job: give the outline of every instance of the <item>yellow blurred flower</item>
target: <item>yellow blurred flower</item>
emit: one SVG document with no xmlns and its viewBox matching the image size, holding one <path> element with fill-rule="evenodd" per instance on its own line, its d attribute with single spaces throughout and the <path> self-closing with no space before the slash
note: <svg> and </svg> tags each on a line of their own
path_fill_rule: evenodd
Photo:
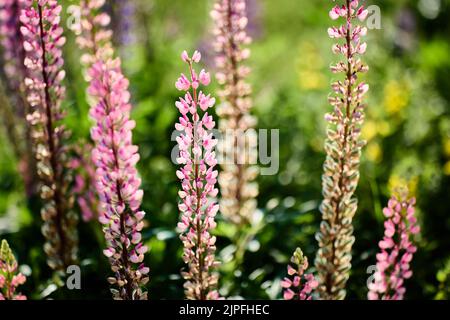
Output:
<svg viewBox="0 0 450 320">
<path fill-rule="evenodd" d="M 309 90 L 318 89 L 323 88 L 325 84 L 325 80 L 322 74 L 316 71 L 312 70 L 303 70 L 299 71 L 299 84 L 302 89 Z"/>
<path fill-rule="evenodd" d="M 368 145 L 365 152 L 366 154 L 367 159 L 372 162 L 377 163 L 381 161 L 382 159 L 382 150 L 378 142 L 372 142 L 368 144 Z"/>
<path fill-rule="evenodd" d="M 405 187 L 405 186 L 408 188 L 410 196 L 415 196 L 417 191 L 418 182 L 418 178 L 419 177 L 415 176 L 409 179 L 406 179 L 396 174 L 392 174 L 389 179 L 388 184 L 388 188 L 391 194 L 395 192 L 400 188 Z"/>
<path fill-rule="evenodd" d="M 450 175 L 450 159 L 449 162 L 448 160 L 444 166 L 443 171 L 445 175 Z"/>
<path fill-rule="evenodd" d="M 377 124 L 375 121 L 369 120 L 370 121 L 366 121 L 361 130 L 361 135 L 362 139 L 369 141 L 373 139 L 377 134 Z"/>
<path fill-rule="evenodd" d="M 386 110 L 388 114 L 396 114 L 400 112 L 407 106 L 409 102 L 410 94 L 409 88 L 405 85 L 395 80 L 390 80 L 386 85 L 384 89 L 384 105 Z"/>
<path fill-rule="evenodd" d="M 300 44 L 299 49 L 299 56 L 297 60 L 297 71 L 299 79 L 299 84 L 300 88 L 307 90 L 317 89 L 324 88 L 327 84 L 326 78 L 321 71 L 324 65 L 324 63 L 322 59 L 318 49 L 314 43 L 305 41 Z"/>
<path fill-rule="evenodd" d="M 391 126 L 389 122 L 382 120 L 384 121 L 379 121 L 377 124 L 377 129 L 379 134 L 384 137 L 389 136 L 391 133 Z"/>
<path fill-rule="evenodd" d="M 446 138 L 448 139 L 444 142 L 444 151 L 445 155 L 449 156 L 450 158 L 450 138 Z"/>
</svg>

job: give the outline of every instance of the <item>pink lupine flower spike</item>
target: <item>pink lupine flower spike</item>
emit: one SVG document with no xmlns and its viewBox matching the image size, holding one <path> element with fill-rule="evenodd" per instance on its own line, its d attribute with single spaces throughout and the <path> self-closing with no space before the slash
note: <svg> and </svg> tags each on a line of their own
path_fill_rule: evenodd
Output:
<svg viewBox="0 0 450 320">
<path fill-rule="evenodd" d="M 122 72 L 120 59 L 114 59 L 114 51 L 111 44 L 112 31 L 108 27 L 111 19 L 107 13 L 101 11 L 106 0 L 80 0 L 79 6 L 81 15 L 80 23 L 71 27 L 77 35 L 77 43 L 83 51 L 80 61 L 88 70 L 85 78 L 89 83 L 88 93 L 91 105 L 90 114 L 96 123 L 91 129 L 91 137 L 95 144 L 92 154 L 92 160 L 96 168 L 95 175 L 97 193 L 100 199 L 99 220 L 102 224 L 107 246 L 104 253 L 109 259 L 114 276 L 108 278 L 109 283 L 117 287 L 111 289 L 114 299 L 131 300 L 144 300 L 149 297 L 144 287 L 149 280 L 149 269 L 143 262 L 147 247 L 143 244 L 141 232 L 144 225 L 144 212 L 140 210 L 143 192 L 136 165 L 140 158 L 137 146 L 132 144 L 132 131 L 136 124 L 130 117 L 131 106 L 130 101 L 129 82 Z"/>
<path fill-rule="evenodd" d="M 132 144 L 132 130 L 135 126 L 135 122 L 130 119 L 130 94 L 128 90 L 128 81 L 121 72 L 120 59 L 104 61 L 98 60 L 89 70 L 89 76 L 91 80 L 88 93 L 97 102 L 91 106 L 90 114 L 97 124 L 91 129 L 91 136 L 96 145 L 93 151 L 93 160 L 96 166 L 97 189 L 100 197 L 101 209 L 99 220 L 103 225 L 107 247 L 103 252 L 109 259 L 115 276 L 108 278 L 109 282 L 118 286 L 118 290 L 111 289 L 114 299 L 133 300 L 147 299 L 147 294 L 142 287 L 148 282 L 149 268 L 143 264 L 144 256 L 148 248 L 142 243 L 141 231 L 144 225 L 143 220 L 145 213 L 139 210 L 144 192 L 140 188 L 141 182 L 135 165 L 139 161 L 138 147 Z"/>
<path fill-rule="evenodd" d="M 70 189 L 70 184 L 72 177 L 68 155 L 68 138 L 70 134 L 61 122 L 66 117 L 62 105 L 65 94 L 65 88 L 63 84 L 65 73 L 63 69 L 64 61 L 62 55 L 62 47 L 66 41 L 63 35 L 63 29 L 60 25 L 62 6 L 55 0 L 21 0 L 24 8 L 20 17 L 22 25 L 21 30 L 24 40 L 23 45 L 26 55 L 24 63 L 27 69 L 27 77 L 24 82 L 27 90 L 27 98 L 30 108 L 27 118 L 33 139 L 33 149 L 37 164 L 37 169 L 41 184 L 40 189 L 40 195 L 44 203 L 41 213 L 44 223 L 42 231 L 47 241 L 44 248 L 47 254 L 49 266 L 54 270 L 65 271 L 68 266 L 76 263 L 78 238 L 76 228 L 78 217 L 72 210 L 73 201 Z"/>
<path fill-rule="evenodd" d="M 358 80 L 359 74 L 368 71 L 368 67 L 361 61 L 361 56 L 366 50 L 367 46 L 363 39 L 367 32 L 367 28 L 356 23 L 367 16 L 367 9 L 357 0 L 345 0 L 343 5 L 336 4 L 328 14 L 332 20 L 340 19 L 343 24 L 328 29 L 329 36 L 338 41 L 332 47 L 332 53 L 342 57 L 341 61 L 331 66 L 331 70 L 334 74 L 341 75 L 341 79 L 332 83 L 333 94 L 328 98 L 333 110 L 325 116 L 328 126 L 325 148 L 327 155 L 323 168 L 322 185 L 323 200 L 320 206 L 322 220 L 319 231 L 316 236 L 319 246 L 315 261 L 319 285 L 318 290 L 320 300 L 343 300 L 346 295 L 345 287 L 350 274 L 352 254 L 351 254 L 354 241 L 352 220 L 357 210 L 357 200 L 354 196 L 359 180 L 359 168 L 361 152 L 365 142 L 360 139 L 361 131 L 364 120 L 365 105 L 363 99 L 369 88 L 367 84 Z"/>
<path fill-rule="evenodd" d="M 380 252 L 376 256 L 377 260 L 376 269 L 374 276 L 374 282 L 370 283 L 368 297 L 371 300 L 402 300 L 406 290 L 404 284 L 406 279 L 411 278 L 412 274 L 410 267 L 413 255 L 417 251 L 417 247 L 413 243 L 412 238 L 420 232 L 420 228 L 417 223 L 417 219 L 415 216 L 415 198 L 409 197 L 407 189 L 396 190 L 396 194 L 389 200 L 388 206 L 382 211 L 387 220 L 383 223 L 385 228 L 384 237 L 379 243 Z"/>
<path fill-rule="evenodd" d="M 6 240 L 2 240 L 0 250 L 0 300 L 27 300 L 26 296 L 21 294 L 22 293 L 17 292 L 17 287 L 25 283 L 26 277 L 22 273 L 18 272 L 18 264 Z"/>
<path fill-rule="evenodd" d="M 256 180 L 258 173 L 258 167 L 251 164 L 256 163 L 257 155 L 257 141 L 254 129 L 257 123 L 256 119 L 250 112 L 253 104 L 251 97 L 252 88 L 247 79 L 250 73 L 250 69 L 245 63 L 251 54 L 248 46 L 252 41 L 246 31 L 248 20 L 245 0 L 217 0 L 210 14 L 215 26 L 213 30 L 214 37 L 215 63 L 217 69 L 216 78 L 221 87 L 218 93 L 221 102 L 217 108 L 217 113 L 220 119 L 219 129 L 223 138 L 219 142 L 218 147 L 224 159 L 218 181 L 220 186 L 221 197 L 220 201 L 221 213 L 227 220 L 238 225 L 239 232 L 252 222 L 257 205 L 258 185 Z M 237 247 L 246 245 L 244 241 L 240 241 Z"/>
<path fill-rule="evenodd" d="M 286 300 L 311 300 L 313 290 L 317 288 L 318 284 L 313 274 L 305 274 L 305 272 L 309 266 L 307 257 L 303 255 L 303 251 L 298 247 L 291 258 L 292 265 L 289 264 L 287 269 L 288 277 L 286 277 L 282 280 L 281 285 L 284 288 L 283 297 Z"/>
<path fill-rule="evenodd" d="M 210 231 L 216 227 L 215 217 L 220 206 L 207 198 L 217 196 L 218 191 L 215 186 L 218 173 L 214 168 L 217 162 L 213 149 L 218 142 L 209 131 L 213 129 L 215 125 L 212 116 L 206 111 L 214 106 L 215 99 L 199 89 L 200 85 L 207 86 L 210 82 L 210 74 L 203 70 L 197 75 L 192 64 L 200 62 L 201 54 L 196 50 L 191 58 L 185 50 L 181 56 L 183 61 L 188 64 L 190 73 L 189 78 L 182 74 L 175 85 L 177 89 L 186 93 L 175 104 L 181 114 L 179 121 L 175 126 L 181 133 L 177 138 L 179 153 L 177 161 L 183 167 L 175 173 L 181 181 L 182 189 L 179 193 L 182 202 L 178 205 L 181 212 L 181 220 L 177 225 L 181 233 L 180 237 L 184 246 L 183 260 L 188 266 L 188 270 L 182 273 L 185 280 L 185 293 L 187 298 L 196 300 L 215 299 L 219 297 L 216 288 L 219 277 L 211 271 L 219 264 L 215 260 L 215 248 L 216 237 L 211 235 Z"/>
</svg>

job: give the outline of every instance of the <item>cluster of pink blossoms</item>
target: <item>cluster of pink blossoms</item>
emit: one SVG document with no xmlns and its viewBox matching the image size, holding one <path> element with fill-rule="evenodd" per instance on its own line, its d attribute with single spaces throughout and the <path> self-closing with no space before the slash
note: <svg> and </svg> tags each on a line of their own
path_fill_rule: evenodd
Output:
<svg viewBox="0 0 450 320">
<path fill-rule="evenodd" d="M 0 102 L 0 110 L 6 129 L 6 134 L 11 142 L 11 145 L 19 162 L 18 167 L 24 181 L 28 197 L 36 194 L 36 181 L 35 164 L 31 150 L 31 145 L 29 131 L 26 125 L 26 121 L 27 105 L 24 93 L 24 82 L 27 72 L 24 62 L 25 58 L 25 51 L 23 45 L 23 37 L 20 29 L 21 25 L 20 18 L 21 13 L 24 8 L 22 0 L 2 0 L 0 3 L 0 43 L 2 47 L 2 58 L 4 75 L 6 80 L 9 103 Z"/>
<path fill-rule="evenodd" d="M 25 67 L 22 65 L 25 58 L 25 54 L 22 43 L 23 43 L 23 38 L 20 29 L 20 15 L 23 8 L 23 2 L 20 0 L 2 0 L 0 7 L 0 33 L 1 43 L 3 50 L 3 57 L 5 74 L 8 78 L 11 89 L 16 91 L 20 90 L 21 84 L 25 75 Z"/>
<path fill-rule="evenodd" d="M 404 281 L 412 276 L 412 272 L 410 269 L 410 263 L 417 248 L 412 242 L 412 237 L 420 232 L 420 228 L 417 224 L 417 219 L 415 216 L 415 198 L 408 198 L 407 191 L 401 191 L 398 196 L 394 196 L 389 200 L 388 205 L 382 212 L 387 219 L 384 224 L 385 230 L 383 239 L 379 243 L 381 252 L 377 254 L 377 258 L 376 271 L 374 275 L 374 282 L 370 283 L 368 297 L 371 300 L 402 300 L 406 290 L 404 286 Z"/>
<path fill-rule="evenodd" d="M 107 278 L 111 284 L 118 286 L 118 290 L 112 288 L 113 298 L 129 300 L 148 299 L 144 287 L 149 279 L 149 268 L 144 265 L 144 255 L 148 249 L 142 242 L 141 232 L 144 225 L 144 212 L 139 210 L 144 192 L 140 189 L 141 183 L 136 167 L 139 160 L 138 147 L 132 144 L 132 131 L 136 123 L 130 119 L 131 99 L 128 88 L 129 82 L 122 72 L 120 59 L 113 59 L 114 51 L 111 43 L 112 31 L 107 28 L 111 20 L 108 14 L 101 11 L 106 0 L 79 0 L 80 23 L 72 25 L 72 29 L 77 35 L 77 43 L 82 50 L 81 63 L 88 68 L 85 79 L 89 84 L 88 94 L 91 106 L 90 115 L 96 121 L 91 131 L 91 137 L 95 144 L 91 157 L 95 167 L 96 190 L 100 198 L 100 207 L 97 211 L 102 224 L 107 244 L 104 254 L 108 257 L 115 277 Z M 89 209 L 88 203 L 92 204 L 93 197 L 89 197 L 79 205 Z M 90 180 L 90 170 L 87 170 L 86 182 Z M 81 178 L 78 182 L 83 185 Z"/>
<path fill-rule="evenodd" d="M 144 257 L 147 247 L 142 244 L 141 231 L 144 225 L 143 220 L 145 213 L 139 210 L 144 192 L 140 188 L 141 180 L 138 176 L 136 165 L 139 159 L 138 147 L 132 144 L 132 130 L 135 126 L 135 122 L 130 119 L 130 94 L 128 90 L 129 82 L 122 74 L 119 59 L 103 62 L 98 60 L 89 70 L 89 76 L 91 80 L 88 92 L 96 102 L 91 108 L 90 114 L 97 124 L 91 129 L 91 136 L 96 145 L 93 151 L 93 160 L 96 166 L 97 187 L 102 208 L 99 219 L 104 226 L 104 230 L 107 246 L 103 253 L 109 258 L 115 276 L 108 279 L 111 284 L 116 284 L 120 290 L 112 289 L 114 298 L 127 300 L 146 299 L 148 294 L 141 289 L 148 281 L 149 268 L 143 264 Z"/>
<path fill-rule="evenodd" d="M 80 60 L 83 65 L 88 67 L 95 63 L 98 59 L 105 61 L 113 57 L 114 55 L 114 50 L 112 46 L 111 39 L 113 35 L 112 31 L 108 28 L 111 21 L 110 17 L 106 12 L 102 12 L 101 9 L 105 4 L 105 0 L 79 0 L 80 19 L 79 23 L 76 23 L 71 26 L 71 30 L 77 35 L 76 41 L 78 46 L 83 52 Z"/>
<path fill-rule="evenodd" d="M 328 29 L 329 36 L 333 39 L 345 39 L 345 43 L 341 44 L 338 43 L 334 44 L 332 49 L 335 54 L 341 54 L 345 56 L 347 60 L 351 65 L 351 69 L 348 68 L 348 64 L 341 62 L 339 63 L 331 69 L 334 73 L 351 71 L 356 72 L 363 72 L 368 70 L 356 56 L 358 54 L 364 54 L 367 48 L 367 44 L 361 41 L 361 37 L 366 36 L 368 28 L 360 25 L 353 25 L 352 20 L 357 19 L 361 21 L 365 20 L 368 14 L 368 11 L 362 4 L 361 7 L 358 0 L 347 0 L 347 5 L 336 5 L 329 13 L 331 19 L 335 20 L 341 17 L 346 20 L 346 23 L 338 27 L 335 26 Z M 345 93 L 345 90 L 341 90 L 337 93 Z M 351 84 L 356 83 L 356 78 L 355 78 Z"/>
<path fill-rule="evenodd" d="M 111 19 L 107 13 L 101 12 L 101 8 L 105 5 L 105 0 L 80 0 L 78 6 L 74 9 L 79 10 L 79 19 L 78 23 L 74 23 L 70 26 L 72 31 L 76 34 L 76 42 L 78 46 L 82 51 L 80 61 L 88 70 L 97 60 L 106 61 L 113 57 L 114 53 L 110 40 L 112 36 L 112 31 L 107 28 Z M 96 170 L 94 162 L 91 155 L 93 147 L 88 141 L 83 148 L 77 148 L 76 153 L 76 157 L 72 162 L 76 171 L 74 192 L 78 195 L 77 199 L 78 205 L 82 213 L 82 218 L 86 222 L 98 217 L 101 209 L 98 203 L 98 199 L 96 189 Z M 90 81 L 89 75 L 85 74 L 86 81 Z"/>
<path fill-rule="evenodd" d="M 181 59 L 189 65 L 190 78 L 182 74 L 175 85 L 178 90 L 185 91 L 185 95 L 176 102 L 176 106 L 181 114 L 179 121 L 175 126 L 176 130 L 182 132 L 177 138 L 179 153 L 177 163 L 183 166 L 176 174 L 181 181 L 182 189 L 179 193 L 182 202 L 178 205 L 181 212 L 181 220 L 178 224 L 184 248 L 183 259 L 189 269 L 183 275 L 186 281 L 184 286 L 187 299 L 197 299 L 195 300 L 216 299 L 220 297 L 216 289 L 218 278 L 211 270 L 219 264 L 215 260 L 215 246 L 216 238 L 210 234 L 210 230 L 216 227 L 215 217 L 219 209 L 219 205 L 209 200 L 209 197 L 216 197 L 218 190 L 215 186 L 217 179 L 218 173 L 214 168 L 217 163 L 214 148 L 218 142 L 210 131 L 216 126 L 212 116 L 206 111 L 214 106 L 215 99 L 198 90 L 200 85 L 207 86 L 210 82 L 210 75 L 202 69 L 198 76 L 193 67 L 193 63 L 198 63 L 202 57 L 197 50 L 190 58 L 185 50 Z"/>
<path fill-rule="evenodd" d="M 313 274 L 305 274 L 305 272 L 309 266 L 307 257 L 304 256 L 300 248 L 297 248 L 292 257 L 291 262 L 295 267 L 288 265 L 287 269 L 288 275 L 292 278 L 285 277 L 281 283 L 284 290 L 283 296 L 285 300 L 311 300 L 312 298 L 311 294 L 314 289 L 318 287 L 318 283 L 315 279 Z"/>
<path fill-rule="evenodd" d="M 224 159 L 218 181 L 220 186 L 221 197 L 220 201 L 221 213 L 226 219 L 240 226 L 250 223 L 257 206 L 258 185 L 255 181 L 259 171 L 257 167 L 249 164 L 256 163 L 257 155 L 257 137 L 253 129 L 256 125 L 256 118 L 251 115 L 252 100 L 250 96 L 252 91 L 251 86 L 246 80 L 250 73 L 250 68 L 244 64 L 250 55 L 250 49 L 246 47 L 252 42 L 246 31 L 248 21 L 246 9 L 246 0 L 217 0 L 210 14 L 215 24 L 213 34 L 215 38 L 214 47 L 216 53 L 215 62 L 218 71 L 215 76 L 222 88 L 217 92 L 221 102 L 217 108 L 217 113 L 220 118 L 219 126 L 223 139 L 219 140 L 218 149 Z"/>
<path fill-rule="evenodd" d="M 67 266 L 75 263 L 77 259 L 77 248 L 78 238 L 76 228 L 78 217 L 72 210 L 73 199 L 70 189 L 70 184 L 72 179 L 68 155 L 68 145 L 67 141 L 69 133 L 61 123 L 65 115 L 64 111 L 61 106 L 65 93 L 65 87 L 61 84 L 66 75 L 63 66 L 62 47 L 66 41 L 63 35 L 63 29 L 60 25 L 62 8 L 56 0 L 22 0 L 23 9 L 20 18 L 22 25 L 20 29 L 24 40 L 23 44 L 26 54 L 24 62 L 27 69 L 27 76 L 24 81 L 27 89 L 27 99 L 30 109 L 27 119 L 31 128 L 31 135 L 33 139 L 33 149 L 37 163 L 37 169 L 41 184 L 40 189 L 40 195 L 44 203 L 41 213 L 44 223 L 42 230 L 47 240 L 45 247 L 50 267 L 56 270 L 64 270 Z"/>
<path fill-rule="evenodd" d="M 332 83 L 333 94 L 328 98 L 333 110 L 325 116 L 328 126 L 325 148 L 327 155 L 324 165 L 324 172 L 322 176 L 322 191 L 324 198 L 320 207 L 322 218 L 320 229 L 316 236 L 319 243 L 319 249 L 317 253 L 315 263 L 319 285 L 318 290 L 320 299 L 329 300 L 337 300 L 344 299 L 346 294 L 345 288 L 351 266 L 351 252 L 354 241 L 352 220 L 357 210 L 357 200 L 354 196 L 359 180 L 359 169 L 361 150 L 365 143 L 360 138 L 361 130 L 364 120 L 364 107 L 363 98 L 369 88 L 367 84 L 358 80 L 359 74 L 368 71 L 368 67 L 362 62 L 360 56 L 366 51 L 366 44 L 361 38 L 367 34 L 367 28 L 356 24 L 356 20 L 362 21 L 367 17 L 368 11 L 356 0 L 346 0 L 343 6 L 336 5 L 330 12 L 330 18 L 335 20 L 341 17 L 344 22 L 338 27 L 332 27 L 328 29 L 328 33 L 331 38 L 339 40 L 332 47 L 333 53 L 343 57 L 338 63 L 331 66 L 331 71 L 336 74 L 341 74 L 342 78 Z"/>
<path fill-rule="evenodd" d="M 0 251 L 0 300 L 26 300 L 26 296 L 16 292 L 18 286 L 24 284 L 27 278 L 21 273 L 17 273 L 18 264 L 6 240 L 3 240 L 1 244 Z"/>
</svg>

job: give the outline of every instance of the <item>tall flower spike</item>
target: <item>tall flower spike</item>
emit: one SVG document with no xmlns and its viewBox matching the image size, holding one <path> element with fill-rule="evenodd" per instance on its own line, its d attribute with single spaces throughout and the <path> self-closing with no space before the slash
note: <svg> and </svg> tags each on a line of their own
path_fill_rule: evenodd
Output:
<svg viewBox="0 0 450 320">
<path fill-rule="evenodd" d="M 184 50 L 181 58 L 188 64 L 190 73 L 189 79 L 183 73 L 176 83 L 176 88 L 186 93 L 175 104 L 181 114 L 179 121 L 175 126 L 176 130 L 182 132 L 177 138 L 179 150 L 177 161 L 183 167 L 176 173 L 181 182 L 182 190 L 178 192 L 181 199 L 179 206 L 181 214 L 181 220 L 177 225 L 181 233 L 180 238 L 184 244 L 183 260 L 188 266 L 188 270 L 182 273 L 186 281 L 184 285 L 186 297 L 195 300 L 218 299 L 219 295 L 216 289 L 218 280 L 218 276 L 211 271 L 219 264 L 215 260 L 215 248 L 216 237 L 211 235 L 210 231 L 216 227 L 215 217 L 219 209 L 219 205 L 209 200 L 209 197 L 215 197 L 219 191 L 215 187 L 218 173 L 214 168 L 217 163 L 214 148 L 217 142 L 209 131 L 214 129 L 215 123 L 207 111 L 215 105 L 215 99 L 198 89 L 200 85 L 206 86 L 210 83 L 209 74 L 202 70 L 198 76 L 192 64 L 199 62 L 201 55 L 197 50 L 191 59 Z"/>
<path fill-rule="evenodd" d="M 107 280 L 118 289 L 111 289 L 114 299 L 131 300 L 146 300 L 148 296 L 144 288 L 149 279 L 149 269 L 143 262 L 147 247 L 143 245 L 141 232 L 144 225 L 144 212 L 139 210 L 144 192 L 140 188 L 141 182 L 135 165 L 139 160 L 138 147 L 132 144 L 132 130 L 136 123 L 130 119 L 130 94 L 128 90 L 129 82 L 122 73 L 120 59 L 112 59 L 114 53 L 110 42 L 111 32 L 107 29 L 110 19 L 108 14 L 99 12 L 105 0 L 84 0 L 80 2 L 82 17 L 79 29 L 74 29 L 79 35 L 77 41 L 86 52 L 82 57 L 82 63 L 89 67 L 86 79 L 89 83 L 88 94 L 92 103 L 90 113 L 96 124 L 91 128 L 91 137 L 95 144 L 92 156 L 96 169 L 97 190 L 100 200 L 99 220 L 102 224 L 107 246 L 104 253 L 109 259 L 114 276 Z"/>
<path fill-rule="evenodd" d="M 214 32 L 215 40 L 214 47 L 217 54 L 215 60 L 218 71 L 216 77 L 223 89 L 218 92 L 222 103 L 216 110 L 220 117 L 219 128 L 223 137 L 219 143 L 219 149 L 224 158 L 223 169 L 219 176 L 219 182 L 221 193 L 221 213 L 229 220 L 239 225 L 248 223 L 257 206 L 258 185 L 255 181 L 258 173 L 257 167 L 249 165 L 256 162 L 257 155 L 256 146 L 256 135 L 253 129 L 256 124 L 256 119 L 249 112 L 252 106 L 250 85 L 245 81 L 251 70 L 242 63 L 250 56 L 250 50 L 244 47 L 252 41 L 245 31 L 248 21 L 246 14 L 246 5 L 244 0 L 218 0 L 211 13 L 215 26 Z"/>
<path fill-rule="evenodd" d="M 383 223 L 385 228 L 384 237 L 379 243 L 380 252 L 376 256 L 377 260 L 376 269 L 373 282 L 368 285 L 369 289 L 368 298 L 371 300 L 402 300 L 406 290 L 404 286 L 405 280 L 411 277 L 410 263 L 417 248 L 412 241 L 413 236 L 420 232 L 415 215 L 415 207 L 416 199 L 408 197 L 408 190 L 406 188 L 397 190 L 388 203 L 388 205 L 383 211 L 384 216 L 388 219 Z"/>
<path fill-rule="evenodd" d="M 108 14 L 99 11 L 105 5 L 105 0 L 80 0 L 78 5 L 71 5 L 68 9 L 78 20 L 74 19 L 72 24 L 70 24 L 70 28 L 76 35 L 76 42 L 79 48 L 83 51 L 80 61 L 85 68 L 85 80 L 90 83 L 90 79 L 87 70 L 98 60 L 105 61 L 113 57 L 114 52 L 111 42 L 112 32 L 106 28 L 110 22 L 110 18 Z M 81 211 L 83 220 L 87 222 L 94 218 L 98 218 L 101 210 L 98 200 L 96 189 L 96 182 L 95 165 L 91 154 L 93 147 L 88 141 L 84 149 L 79 148 L 75 150 L 76 156 L 72 163 L 76 171 L 74 192 L 77 196 L 78 205 Z"/>
<path fill-rule="evenodd" d="M 112 289 L 114 299 L 135 300 L 147 299 L 147 292 L 143 292 L 143 287 L 149 280 L 148 275 L 149 269 L 142 264 L 147 247 L 143 245 L 141 231 L 144 224 L 143 220 L 145 213 L 139 210 L 144 192 L 140 188 L 141 180 L 138 176 L 136 165 L 139 159 L 138 147 L 132 144 L 132 130 L 135 126 L 135 122 L 130 119 L 130 94 L 128 90 L 128 80 L 122 75 L 119 59 L 105 62 L 98 61 L 88 70 L 91 80 L 88 92 L 97 103 L 92 105 L 90 113 L 96 124 L 91 131 L 91 136 L 95 143 L 93 157 L 96 167 L 97 187 L 102 207 L 99 220 L 104 226 L 104 231 L 107 244 L 104 254 L 109 258 L 115 277 L 109 278 L 109 282 L 118 286 L 119 290 Z"/>
<path fill-rule="evenodd" d="M 6 240 L 2 240 L 0 250 L 0 300 L 26 300 L 26 296 L 25 296 L 20 293 L 16 292 L 18 286 L 24 284 L 27 278 L 21 273 L 17 273 L 18 264 Z"/>
<path fill-rule="evenodd" d="M 20 15 L 23 8 L 23 2 L 20 0 L 3 0 L 0 6 L 0 35 L 3 52 L 4 71 L 8 81 L 8 85 L 12 92 L 20 92 L 20 88 L 22 85 L 26 72 L 25 66 L 23 64 L 25 57 L 25 52 L 22 44 L 23 42 L 23 37 L 20 31 Z M 21 110 L 23 115 L 24 110 Z"/>
<path fill-rule="evenodd" d="M 332 72 L 337 74 L 343 73 L 346 77 L 331 84 L 335 95 L 330 96 L 329 101 L 334 110 L 325 117 L 329 124 L 325 146 L 327 156 L 324 166 L 324 172 L 322 178 L 322 191 L 324 199 L 320 207 L 322 218 L 320 229 L 316 236 L 319 244 L 319 249 L 315 261 L 319 284 L 318 290 L 320 299 L 344 299 L 346 294 L 345 288 L 351 266 L 351 249 L 354 242 L 352 219 L 357 209 L 357 199 L 353 197 L 359 180 L 359 167 L 361 150 L 365 143 L 360 140 L 360 129 L 364 119 L 364 106 L 362 102 L 363 97 L 368 90 L 368 85 L 362 82 L 358 82 L 358 73 L 367 71 L 368 67 L 363 64 L 359 57 L 365 51 L 366 45 L 361 38 L 367 33 L 367 28 L 353 23 L 357 19 L 363 20 L 366 15 L 366 9 L 356 0 L 347 0 L 345 5 L 334 7 L 329 14 L 332 19 L 344 18 L 344 24 L 339 27 L 329 28 L 328 32 L 331 38 L 342 39 L 343 43 L 334 44 L 332 49 L 335 54 L 343 54 L 344 60 L 331 67 Z"/>
<path fill-rule="evenodd" d="M 37 163 L 38 173 L 41 181 L 40 194 L 44 204 L 41 214 L 44 221 L 42 231 L 47 240 L 45 250 L 48 256 L 48 265 L 55 270 L 65 270 L 68 265 L 74 264 L 77 258 L 77 244 L 78 240 L 76 231 L 77 215 L 72 211 L 73 199 L 69 191 L 71 176 L 65 141 L 70 133 L 60 123 L 65 115 L 61 107 L 65 92 L 65 88 L 61 85 L 66 73 L 61 69 L 64 63 L 61 48 L 64 44 L 63 30 L 60 26 L 60 15 L 62 8 L 56 0 L 21 0 L 24 7 L 20 18 L 23 25 L 21 29 L 24 39 L 23 45 L 26 52 L 25 64 L 29 76 L 25 80 L 28 101 L 31 110 L 27 117 L 30 124 L 34 141 L 34 150 Z"/>
<path fill-rule="evenodd" d="M 105 5 L 105 0 L 80 0 L 78 9 L 80 13 L 80 23 L 71 25 L 71 30 L 74 31 L 77 36 L 76 41 L 79 47 L 83 52 L 81 59 L 82 64 L 86 67 L 89 67 L 98 60 L 106 61 L 114 56 L 114 50 L 111 43 L 112 35 L 112 31 L 108 29 L 111 19 L 107 13 L 99 11 Z"/>
<path fill-rule="evenodd" d="M 25 51 L 23 45 L 23 37 L 20 29 L 21 25 L 20 18 L 21 12 L 24 6 L 22 0 L 3 0 L 0 4 L 0 41 L 2 48 L 2 57 L 4 74 L 7 86 L 6 87 L 8 94 L 8 102 L 5 100 L 0 103 L 0 111 L 6 128 L 6 132 L 19 163 L 19 170 L 24 180 L 27 193 L 30 196 L 36 193 L 36 169 L 31 150 L 30 133 L 26 124 L 27 104 L 24 92 L 25 89 L 24 82 L 27 72 L 24 62 L 25 58 Z M 3 94 L 3 88 L 0 88 L 0 94 Z"/>
<path fill-rule="evenodd" d="M 308 267 L 308 259 L 303 254 L 300 248 L 298 247 L 291 258 L 291 262 L 294 266 L 288 264 L 287 272 L 289 277 L 285 277 L 281 284 L 284 289 L 283 296 L 285 300 L 311 300 L 312 298 L 311 294 L 316 287 L 317 289 L 318 283 L 312 274 L 304 274 Z"/>
</svg>

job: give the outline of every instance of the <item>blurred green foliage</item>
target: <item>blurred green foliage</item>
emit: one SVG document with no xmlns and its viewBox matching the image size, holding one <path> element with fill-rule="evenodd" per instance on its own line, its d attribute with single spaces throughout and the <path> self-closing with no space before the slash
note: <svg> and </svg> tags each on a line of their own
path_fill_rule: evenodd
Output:
<svg viewBox="0 0 450 320">
<path fill-rule="evenodd" d="M 371 70 L 364 78 L 371 86 L 363 135 L 368 142 L 364 152 L 358 191 L 359 209 L 354 221 L 356 240 L 353 253 L 353 268 L 348 287 L 348 299 L 366 299 L 367 267 L 374 264 L 377 245 L 383 231 L 381 210 L 388 198 L 390 189 L 400 183 L 407 183 L 416 195 L 422 232 L 413 264 L 414 276 L 407 283 L 407 298 L 448 298 L 448 260 L 450 256 L 450 108 L 450 0 L 389 0 L 374 3 L 381 6 L 382 30 L 369 30 L 366 60 Z M 254 222 L 245 232 L 246 251 L 238 253 L 241 259 L 233 259 L 235 227 L 219 219 L 218 231 L 218 256 L 223 262 L 221 269 L 221 294 L 232 297 L 275 299 L 281 297 L 280 279 L 285 276 L 287 261 L 299 245 L 312 263 L 317 246 L 314 236 L 320 220 L 321 180 L 325 126 L 323 116 L 330 107 L 327 103 L 329 84 L 334 77 L 327 68 L 336 58 L 331 52 L 332 41 L 325 31 L 332 23 L 327 15 L 332 1 L 248 0 L 251 13 L 251 33 L 254 37 L 250 62 L 253 72 L 250 80 L 254 88 L 254 112 L 259 122 L 259 128 L 280 128 L 280 169 L 277 175 L 260 177 L 259 209 Z M 137 123 L 134 139 L 140 148 L 141 158 L 139 168 L 145 193 L 143 208 L 148 214 L 144 238 L 151 250 L 145 261 L 151 268 L 150 295 L 152 299 L 183 298 L 181 247 L 175 228 L 178 219 L 177 196 L 178 183 L 170 156 L 174 143 L 170 138 L 177 115 L 174 103 L 178 94 L 174 86 L 177 75 L 184 70 L 178 54 L 183 50 L 203 49 L 204 61 L 211 70 L 212 55 L 209 12 L 213 1 L 201 0 L 134 0 L 137 6 L 134 31 L 137 41 L 120 49 L 126 74 L 130 79 L 134 105 L 133 116 Z M 11 148 L 3 133 L 0 138 L 0 237 L 8 239 L 29 279 L 22 291 L 33 299 L 46 298 L 110 299 L 106 277 L 110 272 L 108 262 L 102 254 L 103 242 L 98 222 L 80 223 L 80 254 L 83 274 L 81 292 L 55 287 L 42 250 L 43 240 L 40 231 L 39 203 L 34 199 L 27 201 Z M 79 65 L 79 51 L 70 32 L 66 32 L 68 41 L 65 51 L 68 94 L 66 105 L 69 112 L 66 125 L 73 131 L 73 143 L 89 136 L 88 106 L 85 100 L 85 85 Z M 437 16 L 428 11 L 431 2 L 439 4 Z M 66 0 L 65 6 L 75 2 Z"/>
</svg>

